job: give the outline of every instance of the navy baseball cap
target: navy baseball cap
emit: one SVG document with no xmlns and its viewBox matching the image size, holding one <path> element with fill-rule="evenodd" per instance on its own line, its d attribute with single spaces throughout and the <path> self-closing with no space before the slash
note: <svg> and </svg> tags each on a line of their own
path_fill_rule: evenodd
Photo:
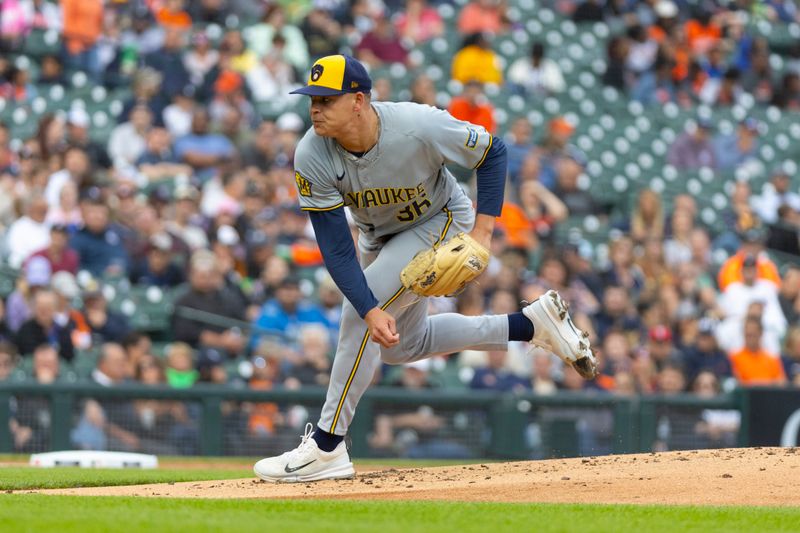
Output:
<svg viewBox="0 0 800 533">
<path fill-rule="evenodd" d="M 364 66 L 353 57 L 345 55 L 331 55 L 318 59 L 311 68 L 306 86 L 292 91 L 291 94 L 301 94 L 311 96 L 333 96 L 348 93 L 370 93 L 372 86 L 372 82 Z"/>
</svg>

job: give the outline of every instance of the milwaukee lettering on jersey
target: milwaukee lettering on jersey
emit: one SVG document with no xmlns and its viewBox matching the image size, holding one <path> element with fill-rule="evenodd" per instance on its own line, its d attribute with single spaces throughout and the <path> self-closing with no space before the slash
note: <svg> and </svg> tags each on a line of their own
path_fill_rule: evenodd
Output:
<svg viewBox="0 0 800 533">
<path fill-rule="evenodd" d="M 346 193 L 345 198 L 345 205 L 356 208 L 367 208 L 380 206 L 406 203 L 415 199 L 427 197 L 427 193 L 423 185 L 420 184 L 413 188 L 382 188 L 366 189 L 362 191 L 355 191 Z"/>
</svg>

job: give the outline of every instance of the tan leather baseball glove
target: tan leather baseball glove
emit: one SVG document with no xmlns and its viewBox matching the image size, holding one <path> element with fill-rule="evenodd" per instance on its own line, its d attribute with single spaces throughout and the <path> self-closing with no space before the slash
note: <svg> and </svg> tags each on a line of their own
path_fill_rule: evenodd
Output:
<svg viewBox="0 0 800 533">
<path fill-rule="evenodd" d="M 401 272 L 400 277 L 401 282 L 405 288 L 421 296 L 450 296 L 458 293 L 471 281 L 483 272 L 487 267 L 490 255 L 489 250 L 465 233 L 460 232 L 442 244 L 418 253 Z"/>
</svg>

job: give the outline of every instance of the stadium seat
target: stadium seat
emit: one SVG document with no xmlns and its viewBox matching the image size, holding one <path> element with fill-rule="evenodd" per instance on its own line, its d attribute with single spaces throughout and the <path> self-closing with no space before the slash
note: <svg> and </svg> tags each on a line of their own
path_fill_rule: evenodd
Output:
<svg viewBox="0 0 800 533">
<path fill-rule="evenodd" d="M 53 30 L 32 30 L 26 38 L 24 46 L 25 52 L 38 58 L 48 55 L 58 55 L 60 52 L 60 37 L 57 31 Z"/>
</svg>

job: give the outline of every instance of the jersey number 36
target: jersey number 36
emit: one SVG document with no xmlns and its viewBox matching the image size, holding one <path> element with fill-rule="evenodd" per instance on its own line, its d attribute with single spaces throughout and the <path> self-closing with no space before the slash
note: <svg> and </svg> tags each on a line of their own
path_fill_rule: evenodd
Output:
<svg viewBox="0 0 800 533">
<path fill-rule="evenodd" d="M 398 212 L 397 219 L 402 222 L 410 222 L 414 220 L 427 210 L 430 207 L 431 203 L 428 199 L 414 201 Z"/>
</svg>

